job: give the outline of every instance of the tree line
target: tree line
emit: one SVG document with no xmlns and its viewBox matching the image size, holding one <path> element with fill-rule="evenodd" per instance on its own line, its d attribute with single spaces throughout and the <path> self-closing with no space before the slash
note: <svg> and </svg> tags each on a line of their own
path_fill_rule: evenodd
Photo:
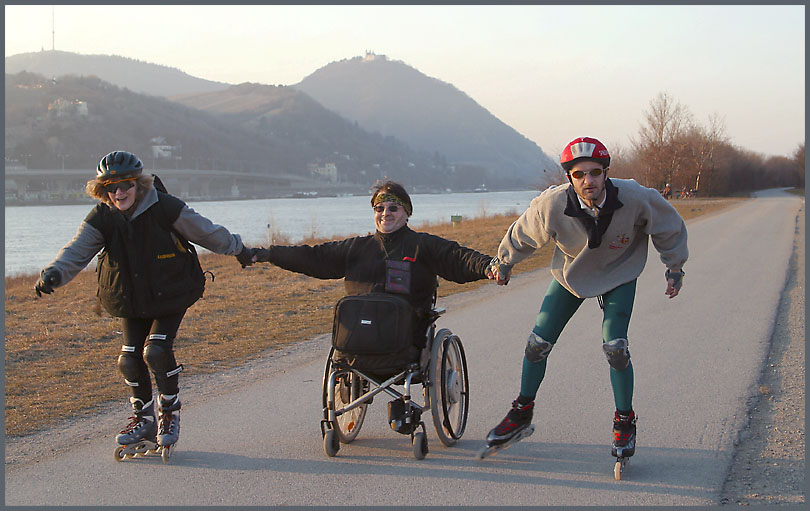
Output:
<svg viewBox="0 0 810 511">
<path fill-rule="evenodd" d="M 689 109 L 662 91 L 650 103 L 636 137 L 631 139 L 631 151 L 625 151 L 622 147 L 612 148 L 611 175 L 634 179 L 644 186 L 663 190 L 668 183 L 676 196 L 682 190 L 701 196 L 727 196 L 771 187 L 804 187 L 805 173 L 805 144 L 801 143 L 790 157 L 780 156 L 766 156 L 733 145 L 726 134 L 722 120 L 716 114 L 710 117 L 706 126 L 696 123 Z"/>
</svg>

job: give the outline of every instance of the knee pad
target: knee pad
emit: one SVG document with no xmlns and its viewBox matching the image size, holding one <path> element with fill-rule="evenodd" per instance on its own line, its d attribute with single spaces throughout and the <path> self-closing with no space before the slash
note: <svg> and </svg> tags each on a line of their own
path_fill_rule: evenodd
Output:
<svg viewBox="0 0 810 511">
<path fill-rule="evenodd" d="M 525 356 L 528 361 L 533 362 L 541 362 L 547 358 L 554 345 L 538 336 L 533 332 L 531 332 L 527 340 L 527 345 L 525 349 Z"/>
<path fill-rule="evenodd" d="M 123 376 L 127 385 L 131 387 L 139 387 L 139 382 L 145 373 L 148 379 L 148 374 L 144 362 L 139 356 L 135 354 L 135 347 L 125 345 L 121 347 L 123 352 L 119 355 L 117 364 L 120 372 Z"/>
<path fill-rule="evenodd" d="M 629 364 L 630 356 L 628 345 L 628 340 L 625 338 L 619 338 L 603 343 L 602 348 L 605 353 L 609 364 L 613 369 L 620 370 L 626 369 Z"/>
<path fill-rule="evenodd" d="M 170 377 L 176 375 L 182 370 L 182 366 L 177 366 L 174 356 L 173 351 L 162 343 L 148 343 L 144 349 L 144 358 L 149 368 L 156 376 L 165 377 Z"/>
</svg>

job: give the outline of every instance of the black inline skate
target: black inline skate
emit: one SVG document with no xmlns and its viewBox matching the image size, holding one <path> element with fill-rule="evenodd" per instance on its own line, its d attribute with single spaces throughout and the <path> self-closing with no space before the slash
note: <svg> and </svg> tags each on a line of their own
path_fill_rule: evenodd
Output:
<svg viewBox="0 0 810 511">
<path fill-rule="evenodd" d="M 158 430 L 154 410 L 154 401 L 150 399 L 146 404 L 139 398 L 131 397 L 130 400 L 135 414 L 129 418 L 129 423 L 116 437 L 116 441 L 119 445 L 115 450 L 114 454 L 116 461 L 123 461 L 124 459 L 144 456 L 157 453 L 158 446 L 156 436 Z"/>
<path fill-rule="evenodd" d="M 487 444 L 478 453 L 478 458 L 482 459 L 490 455 L 499 450 L 507 448 L 514 443 L 519 441 L 533 434 L 535 427 L 531 422 L 533 414 L 534 401 L 524 404 L 520 404 L 517 399 L 512 403 L 512 407 L 500 424 L 491 430 L 487 436 Z"/>
<path fill-rule="evenodd" d="M 621 413 L 617 410 L 614 415 L 613 426 L 613 440 L 611 448 L 611 455 L 617 458 L 614 468 L 614 476 L 616 480 L 620 480 L 624 471 L 626 465 L 629 458 L 634 455 L 636 444 L 636 415 L 632 410 L 625 414 Z"/>
<path fill-rule="evenodd" d="M 173 452 L 179 438 L 179 434 L 180 428 L 179 423 L 180 419 L 179 414 L 181 403 L 177 395 L 168 396 L 161 394 L 158 399 L 158 413 L 159 411 L 157 441 L 163 462 L 167 463 Z"/>
</svg>

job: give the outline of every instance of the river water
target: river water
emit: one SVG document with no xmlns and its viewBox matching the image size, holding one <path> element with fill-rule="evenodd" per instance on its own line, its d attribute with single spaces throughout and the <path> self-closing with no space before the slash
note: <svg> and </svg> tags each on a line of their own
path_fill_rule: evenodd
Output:
<svg viewBox="0 0 810 511">
<path fill-rule="evenodd" d="M 231 201 L 187 202 L 190 207 L 215 222 L 240 235 L 249 246 L 269 245 L 271 238 L 287 243 L 296 243 L 312 235 L 319 237 L 342 237 L 373 232 L 374 224 L 368 196 L 295 198 Z M 5 276 L 37 273 L 54 258 L 61 248 L 73 238 L 79 225 L 92 208 L 92 204 L 59 206 L 25 206 L 5 208 Z M 418 230 L 424 224 L 450 221 L 450 216 L 459 215 L 466 219 L 504 213 L 521 213 L 538 191 L 504 192 L 433 194 L 415 194 L 411 196 L 415 210 L 408 224 Z M 493 233 L 493 237 L 500 238 L 504 233 Z"/>
</svg>

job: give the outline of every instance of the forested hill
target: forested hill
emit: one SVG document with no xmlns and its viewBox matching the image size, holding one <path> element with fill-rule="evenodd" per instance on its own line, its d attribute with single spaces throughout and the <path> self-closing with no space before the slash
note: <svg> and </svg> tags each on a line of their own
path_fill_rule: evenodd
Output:
<svg viewBox="0 0 810 511">
<path fill-rule="evenodd" d="M 366 181 L 385 176 L 419 186 L 466 191 L 483 186 L 489 189 L 544 188 L 558 175 L 558 167 L 538 145 L 511 128 L 453 85 L 432 78 L 401 62 L 372 54 L 332 63 L 316 71 L 295 86 L 278 86 L 249 83 L 233 85 L 195 78 L 179 70 L 118 56 L 86 55 L 51 50 L 6 57 L 6 156 L 44 168 L 86 165 L 112 146 L 150 154 L 155 143 L 171 147 L 172 162 L 158 161 L 154 164 L 181 164 L 188 167 L 231 167 L 258 172 L 310 175 L 313 167 L 337 168 L 338 179 L 348 182 Z"/>
<path fill-rule="evenodd" d="M 384 137 L 378 133 L 370 133 L 355 122 L 351 122 L 322 106 L 304 93 L 291 87 L 244 83 L 222 91 L 172 97 L 173 101 L 214 115 L 268 141 L 268 152 L 273 153 L 286 151 L 293 155 L 305 155 L 310 162 L 335 162 L 347 179 L 361 182 L 386 176 L 414 185 L 423 185 L 468 188 L 474 186 L 477 179 L 467 179 L 464 175 L 452 176 L 442 158 L 437 158 L 432 154 L 415 151 L 394 137 Z"/>
<path fill-rule="evenodd" d="M 290 88 L 249 84 L 234 86 L 222 92 L 178 97 L 176 101 L 136 93 L 93 77 L 64 76 L 56 80 L 29 73 L 6 75 L 6 157 L 26 162 L 30 168 L 93 168 L 101 155 L 111 150 L 125 148 L 147 159 L 156 144 L 171 147 L 171 157 L 148 162 L 158 166 L 182 166 L 188 168 L 212 168 L 312 177 L 312 165 L 334 164 L 342 182 L 368 183 L 385 176 L 419 186 L 443 188 L 452 186 L 447 168 L 432 163 L 432 156 L 414 151 L 394 138 L 371 134 L 322 107 L 303 93 Z"/>
</svg>

